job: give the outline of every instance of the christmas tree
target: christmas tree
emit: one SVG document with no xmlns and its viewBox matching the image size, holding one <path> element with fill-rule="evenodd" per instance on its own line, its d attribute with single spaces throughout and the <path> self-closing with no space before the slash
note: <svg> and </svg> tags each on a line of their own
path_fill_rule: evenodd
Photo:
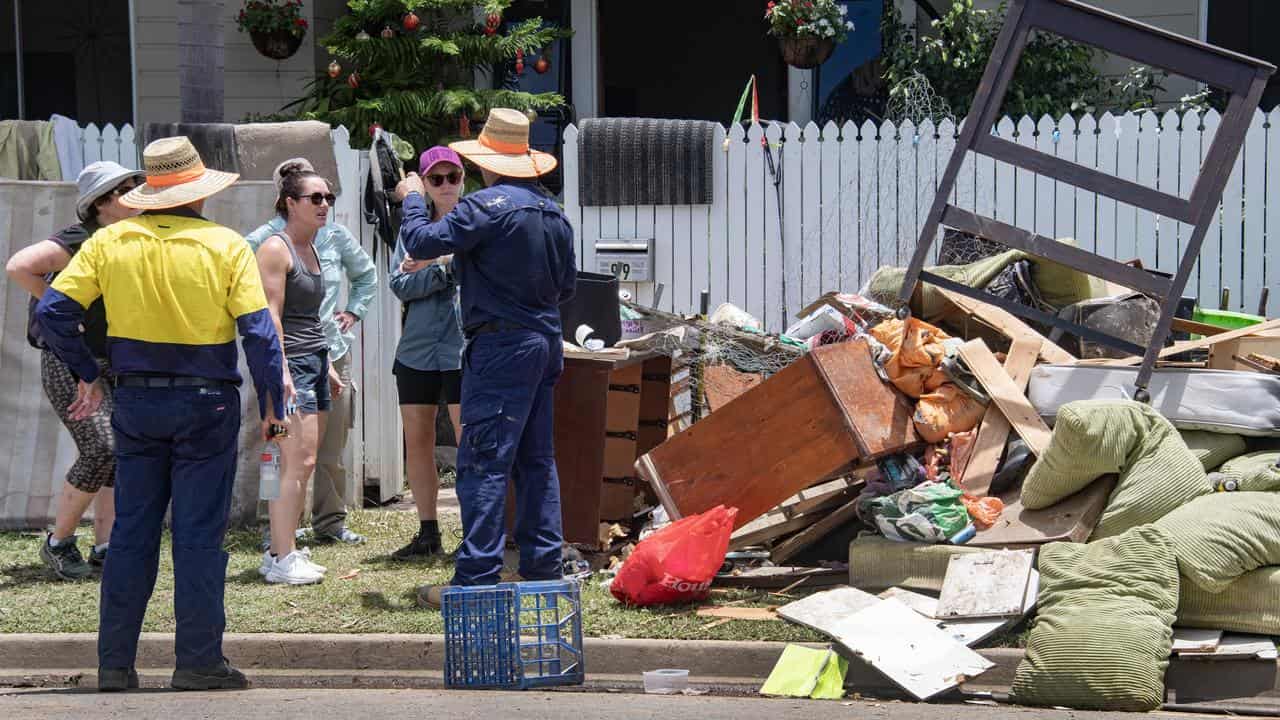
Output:
<svg viewBox="0 0 1280 720">
<path fill-rule="evenodd" d="M 564 98 L 557 93 L 532 93 L 476 86 L 475 69 L 489 70 L 499 79 L 509 72 L 524 72 L 524 57 L 534 55 L 568 33 L 535 17 L 504 27 L 502 16 L 513 0 L 348 0 L 349 14 L 337 20 L 332 33 L 322 41 L 334 59 L 326 73 L 312 82 L 310 94 L 298 101 L 300 116 L 348 127 L 353 146 L 368 147 L 372 127 L 377 125 L 409 141 L 418 149 L 472 134 L 471 123 L 483 121 L 491 107 L 506 107 L 533 112 L 563 106 Z"/>
</svg>

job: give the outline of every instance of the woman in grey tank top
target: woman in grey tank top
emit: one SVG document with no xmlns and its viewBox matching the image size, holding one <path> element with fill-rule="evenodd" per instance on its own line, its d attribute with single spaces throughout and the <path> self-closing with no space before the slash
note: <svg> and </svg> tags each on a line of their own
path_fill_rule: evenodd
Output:
<svg viewBox="0 0 1280 720">
<path fill-rule="evenodd" d="M 326 290 L 314 241 L 318 230 L 325 225 L 335 198 L 324 179 L 313 172 L 298 170 L 283 176 L 276 209 L 287 222 L 283 231 L 268 238 L 257 250 L 258 263 L 271 314 L 282 342 L 286 363 L 284 378 L 286 402 L 294 405 L 287 417 L 287 435 L 278 438 L 281 455 L 279 498 L 269 501 L 271 543 L 259 571 L 269 583 L 308 584 L 322 581 L 325 568 L 312 562 L 308 553 L 298 551 L 294 543 L 308 484 L 315 467 L 319 440 L 323 435 L 330 403 L 330 389 L 328 379 L 328 344 L 318 312 Z"/>
</svg>

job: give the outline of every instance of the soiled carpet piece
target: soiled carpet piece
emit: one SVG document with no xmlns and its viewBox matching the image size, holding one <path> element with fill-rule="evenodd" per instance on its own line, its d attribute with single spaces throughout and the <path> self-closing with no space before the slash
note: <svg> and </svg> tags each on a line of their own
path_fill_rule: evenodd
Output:
<svg viewBox="0 0 1280 720">
<path fill-rule="evenodd" d="M 1149 711 L 1159 708 L 1164 698 L 1164 677 L 1172 644 L 1172 629 L 1178 597 L 1178 569 L 1169 540 L 1159 527 L 1137 527 L 1119 536 L 1086 545 L 1053 542 L 1041 549 L 1039 561 L 1041 584 L 1038 599 L 1038 617 L 1029 635 L 1025 657 L 1017 669 L 1012 689 L 1013 699 L 1023 704 L 1120 711 Z"/>
<path fill-rule="evenodd" d="M 1022 502 L 1029 509 L 1047 508 L 1075 493 L 1103 474 L 1118 474 L 1118 482 L 1090 539 L 1097 540 L 1118 535 L 1132 528 L 1158 520 L 1189 501 L 1212 492 L 1201 462 L 1188 448 L 1170 422 L 1146 405 L 1131 401 L 1088 400 L 1069 403 L 1059 410 L 1049 447 L 1032 467 L 1023 485 Z"/>
<path fill-rule="evenodd" d="M 850 585 L 859 589 L 879 591 L 892 587 L 921 591 L 940 592 L 950 559 L 953 555 L 983 552 L 990 549 L 964 546 L 893 541 L 879 535 L 868 535 L 853 539 L 849 547 L 849 559 Z"/>
</svg>

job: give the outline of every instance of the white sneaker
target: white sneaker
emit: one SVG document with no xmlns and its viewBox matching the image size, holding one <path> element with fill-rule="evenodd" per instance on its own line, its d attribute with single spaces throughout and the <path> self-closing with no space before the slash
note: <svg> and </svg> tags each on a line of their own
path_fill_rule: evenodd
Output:
<svg viewBox="0 0 1280 720">
<path fill-rule="evenodd" d="M 265 580 L 269 583 L 278 584 L 301 585 L 320 583 L 325 577 L 313 569 L 299 552 L 295 551 L 284 557 L 275 559 L 265 576 Z"/>
<path fill-rule="evenodd" d="M 269 550 L 268 550 L 263 553 L 262 561 L 258 569 L 258 574 L 265 577 L 268 573 L 273 563 L 273 558 Z"/>
<path fill-rule="evenodd" d="M 318 572 L 323 574 L 327 572 L 327 567 L 315 563 L 312 559 L 311 548 L 308 547 L 304 548 L 299 548 L 295 551 L 298 553 L 305 559 L 306 563 L 316 570 Z"/>
</svg>

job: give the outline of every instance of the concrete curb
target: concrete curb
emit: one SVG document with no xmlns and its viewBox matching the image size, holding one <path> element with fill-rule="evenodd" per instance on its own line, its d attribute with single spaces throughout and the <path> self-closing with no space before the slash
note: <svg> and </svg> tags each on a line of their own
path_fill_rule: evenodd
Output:
<svg viewBox="0 0 1280 720">
<path fill-rule="evenodd" d="M 443 687 L 444 638 L 439 635 L 387 634 L 227 634 L 223 652 L 261 688 L 331 688 L 434 689 Z M 689 669 L 691 686 L 718 695 L 754 694 L 767 677 L 787 643 L 587 638 L 585 664 L 588 672 L 585 691 L 635 691 L 642 687 L 642 672 L 664 667 Z M 96 687 L 97 636 L 87 634 L 0 634 L 0 686 Z M 1280 667 L 1251 662 L 1233 661 L 1213 662 L 1175 661 L 1166 679 L 1169 692 L 1181 702 L 1252 698 L 1255 702 L 1280 700 Z M 140 640 L 137 665 L 144 687 L 166 687 L 173 667 L 173 635 L 146 632 Z M 996 665 L 963 687 L 965 691 L 1008 693 L 1023 649 L 985 649 L 977 651 Z M 845 686 L 868 697 L 902 697 L 902 691 L 868 664 L 851 660 Z"/>
<path fill-rule="evenodd" d="M 228 634 L 224 640 L 224 652 L 241 669 L 264 680 L 311 685 L 307 678 L 351 676 L 362 686 L 393 686 L 396 678 L 415 686 L 438 684 L 444 660 L 442 635 L 378 634 L 271 634 Z M 628 679 L 639 684 L 644 671 L 664 667 L 689 669 L 692 683 L 759 686 L 769 674 L 786 643 L 587 638 L 585 664 L 590 678 L 625 684 Z M 96 634 L 0 634 L 0 683 L 28 678 L 34 684 L 60 684 L 52 680 L 92 673 L 97 665 Z M 143 675 L 162 674 L 173 667 L 173 635 L 161 633 L 144 633 L 139 645 L 137 666 Z M 993 649 L 980 652 L 997 665 L 978 679 L 984 688 L 1007 689 L 1023 653 L 1015 649 Z M 868 665 L 851 662 L 849 685 L 869 692 L 890 691 L 893 685 Z"/>
</svg>

